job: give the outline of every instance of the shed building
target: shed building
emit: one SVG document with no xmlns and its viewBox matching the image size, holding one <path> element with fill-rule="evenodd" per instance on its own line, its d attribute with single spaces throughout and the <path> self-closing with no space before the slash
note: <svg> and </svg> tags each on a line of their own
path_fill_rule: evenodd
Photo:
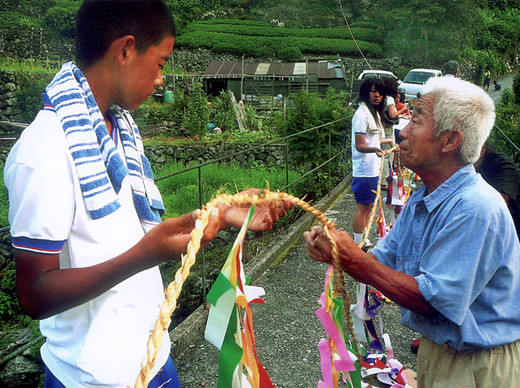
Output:
<svg viewBox="0 0 520 388">
<path fill-rule="evenodd" d="M 231 62 L 214 60 L 210 63 L 203 76 L 204 87 L 208 94 L 215 95 L 224 90 L 231 90 L 237 99 L 252 103 L 258 102 L 263 98 L 272 98 L 279 95 L 286 96 L 290 94 L 299 92 L 302 88 L 312 92 L 323 94 L 331 87 L 338 91 L 347 90 L 347 81 L 343 67 L 340 61 L 314 61 L 283 63 L 277 62 L 264 63 L 254 62 Z"/>
</svg>

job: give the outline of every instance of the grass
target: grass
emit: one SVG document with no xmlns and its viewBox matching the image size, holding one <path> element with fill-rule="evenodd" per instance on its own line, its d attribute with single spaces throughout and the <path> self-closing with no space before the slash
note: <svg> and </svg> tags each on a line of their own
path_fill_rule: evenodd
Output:
<svg viewBox="0 0 520 388">
<path fill-rule="evenodd" d="M 17 72 L 31 73 L 54 74 L 60 70 L 62 64 L 60 62 L 52 61 L 48 59 L 46 61 L 38 60 L 31 58 L 23 60 L 19 60 L 8 58 L 0 58 L 0 70 L 9 70 Z"/>
<path fill-rule="evenodd" d="M 268 167 L 261 165 L 256 165 L 246 169 L 234 165 L 212 164 L 201 168 L 202 197 L 201 201 L 202 206 L 220 193 L 235 193 L 252 187 L 263 188 L 268 187 L 272 190 L 280 189 L 286 185 L 284 168 L 278 167 Z M 199 199 L 198 170 L 196 169 L 156 182 L 162 195 L 166 210 L 164 217 L 173 217 L 182 215 L 200 207 Z M 157 178 L 185 169 L 184 165 L 175 164 L 162 168 L 154 173 Z M 294 180 L 299 176 L 295 171 L 289 171 L 289 182 Z"/>
</svg>

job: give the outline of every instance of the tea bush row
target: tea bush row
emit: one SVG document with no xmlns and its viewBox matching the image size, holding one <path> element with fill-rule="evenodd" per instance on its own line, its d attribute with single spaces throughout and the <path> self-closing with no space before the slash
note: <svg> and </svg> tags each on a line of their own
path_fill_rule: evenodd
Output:
<svg viewBox="0 0 520 388">
<path fill-rule="evenodd" d="M 239 55 L 243 55 L 256 57 L 277 56 L 281 51 L 291 47 L 298 48 L 303 54 L 313 54 L 330 55 L 331 53 L 350 56 L 358 54 L 358 49 L 353 40 L 300 37 L 270 37 L 238 35 L 225 33 L 209 33 L 199 30 L 184 34 L 178 37 L 176 42 L 178 46 L 193 49 L 204 48 L 209 49 L 215 52 L 224 52 Z M 383 53 L 381 46 L 377 44 L 363 41 L 357 41 L 358 45 L 365 55 L 375 57 L 382 57 Z"/>
<path fill-rule="evenodd" d="M 383 38 L 373 29 L 358 27 L 353 27 L 350 31 L 347 27 L 327 28 L 312 28 L 308 29 L 280 28 L 271 26 L 232 24 L 220 24 L 197 22 L 190 25 L 183 30 L 183 34 L 187 34 L 195 32 L 216 33 L 223 33 L 250 36 L 267 37 L 301 37 L 312 38 L 343 39 L 352 40 L 352 35 L 358 40 L 381 44 Z"/>
</svg>

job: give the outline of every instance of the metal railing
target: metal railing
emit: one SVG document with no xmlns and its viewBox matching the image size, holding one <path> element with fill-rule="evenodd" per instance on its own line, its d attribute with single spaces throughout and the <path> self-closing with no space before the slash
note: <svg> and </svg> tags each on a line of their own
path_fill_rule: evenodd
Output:
<svg viewBox="0 0 520 388">
<path fill-rule="evenodd" d="M 286 185 L 279 190 L 285 191 L 295 183 L 311 173 L 320 169 L 341 155 L 346 151 L 346 148 L 332 156 L 332 135 L 331 130 L 329 127 L 328 136 L 328 159 L 317 167 L 292 182 L 289 182 L 289 139 L 335 124 L 348 118 L 348 115 L 339 119 L 295 133 L 279 138 L 233 153 L 208 161 L 159 177 L 155 178 L 156 182 L 190 171 L 197 169 L 199 178 L 198 182 L 199 188 L 199 205 L 202 206 L 202 197 L 200 188 L 202 184 L 201 173 L 201 169 L 206 166 L 234 158 L 239 155 L 252 152 L 259 149 L 267 147 L 274 147 L 285 148 L 285 167 Z"/>
<path fill-rule="evenodd" d="M 251 153 L 256 150 L 267 147 L 275 147 L 284 148 L 285 152 L 285 186 L 278 188 L 274 188 L 286 193 L 291 186 L 310 175 L 328 166 L 329 168 L 328 174 L 327 189 L 331 190 L 331 177 L 332 175 L 330 170 L 331 162 L 346 154 L 348 148 L 341 144 L 342 150 L 332 155 L 333 146 L 332 143 L 332 125 L 347 119 L 350 117 L 346 116 L 339 119 L 310 128 L 261 144 L 211 160 L 159 177 L 155 178 L 156 182 L 175 176 L 195 170 L 197 170 L 199 205 L 200 209 L 205 203 L 203 200 L 203 189 L 202 168 L 209 165 L 223 162 L 245 153 Z M 306 134 L 312 131 L 316 131 L 329 126 L 328 132 L 327 159 L 323 161 L 317 166 L 303 174 L 293 181 L 289 181 L 289 164 L 290 157 L 289 140 L 296 137 Z M 202 298 L 204 303 L 206 303 L 206 262 L 204 254 L 204 249 L 201 253 L 202 271 Z"/>
</svg>

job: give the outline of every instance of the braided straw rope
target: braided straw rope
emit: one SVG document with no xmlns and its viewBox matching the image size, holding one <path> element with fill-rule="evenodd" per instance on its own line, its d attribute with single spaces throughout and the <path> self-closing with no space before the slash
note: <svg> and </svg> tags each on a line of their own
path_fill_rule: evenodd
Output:
<svg viewBox="0 0 520 388">
<path fill-rule="evenodd" d="M 344 303 L 344 314 L 358 356 L 361 356 L 361 349 L 354 331 L 352 318 L 350 314 L 350 300 L 345 289 L 343 272 L 340 264 L 338 247 L 336 243 L 328 231 L 329 228 L 335 229 L 336 225 L 328 219 L 324 213 L 302 200 L 289 194 L 264 190 L 258 195 L 244 194 L 222 194 L 206 204 L 201 210 L 200 214 L 195 223 L 195 227 L 191 233 L 191 239 L 188 244 L 186 254 L 181 257 L 181 266 L 177 271 L 174 279 L 165 290 L 165 299 L 160 308 L 160 314 L 149 337 L 147 345 L 147 354 L 141 364 L 141 371 L 135 382 L 135 388 L 147 387 L 151 371 L 155 365 L 163 336 L 167 331 L 171 321 L 171 316 L 176 307 L 176 303 L 181 291 L 184 282 L 188 276 L 191 268 L 195 262 L 196 256 L 200 248 L 204 230 L 208 224 L 210 215 L 221 201 L 235 206 L 252 205 L 260 205 L 270 202 L 280 203 L 284 200 L 289 200 L 305 211 L 311 214 L 321 222 L 324 233 L 331 243 L 334 273 L 334 291 L 342 296 Z M 380 183 L 383 169 L 384 157 L 383 157 L 379 179 L 376 202 L 380 194 Z M 367 230 L 370 230 L 375 214 L 374 205 Z M 395 150 L 397 146 L 384 152 L 385 155 Z M 359 244 L 362 246 L 364 240 Z"/>
<path fill-rule="evenodd" d="M 288 194 L 279 192 L 272 192 L 263 190 L 259 195 L 243 194 L 237 194 L 233 195 L 225 194 L 220 195 L 205 205 L 201 210 L 200 214 L 195 223 L 195 227 L 191 233 L 191 239 L 188 244 L 186 254 L 181 257 L 181 266 L 177 271 L 174 279 L 165 290 L 165 299 L 160 308 L 160 315 L 156 322 L 148 340 L 147 347 L 147 355 L 142 361 L 140 373 L 135 383 L 135 387 L 147 387 L 150 373 L 156 363 L 163 336 L 167 331 L 171 321 L 171 316 L 176 307 L 176 303 L 181 291 L 183 283 L 188 276 L 191 268 L 195 262 L 196 256 L 200 248 L 204 230 L 207 225 L 212 212 L 221 201 L 235 206 L 250 205 L 260 205 L 270 202 L 280 203 L 284 200 L 291 200 L 293 203 L 314 216 L 323 224 L 325 231 L 328 228 L 335 228 L 335 224 L 329 220 L 323 213 L 306 202 L 298 198 Z"/>
<path fill-rule="evenodd" d="M 364 244 L 368 236 L 368 231 L 370 231 L 374 220 L 377 207 L 376 205 L 378 201 L 381 194 L 381 184 L 385 160 L 385 156 L 400 148 L 396 145 L 390 149 L 383 151 L 383 156 L 381 159 L 381 165 L 377 188 L 375 202 L 374 200 L 374 205 L 371 210 L 371 215 L 370 213 L 369 221 L 366 228 L 366 232 L 362 240 L 358 245 L 361 248 Z"/>
</svg>

